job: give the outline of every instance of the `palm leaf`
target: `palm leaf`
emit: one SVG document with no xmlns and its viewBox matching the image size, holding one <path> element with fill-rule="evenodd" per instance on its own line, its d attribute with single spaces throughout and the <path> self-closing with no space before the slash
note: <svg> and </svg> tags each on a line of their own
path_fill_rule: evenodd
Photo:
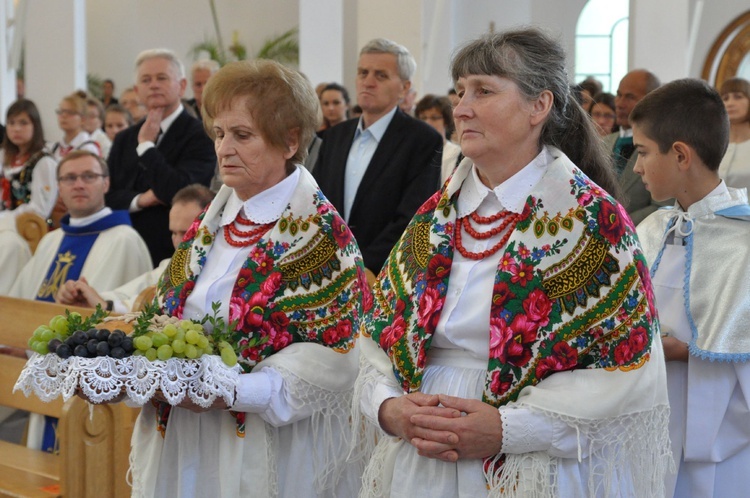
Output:
<svg viewBox="0 0 750 498">
<path fill-rule="evenodd" d="M 256 55 L 256 58 L 269 59 L 284 63 L 293 63 L 295 64 L 299 62 L 299 53 L 298 28 L 295 27 L 275 38 L 266 41 Z"/>
</svg>

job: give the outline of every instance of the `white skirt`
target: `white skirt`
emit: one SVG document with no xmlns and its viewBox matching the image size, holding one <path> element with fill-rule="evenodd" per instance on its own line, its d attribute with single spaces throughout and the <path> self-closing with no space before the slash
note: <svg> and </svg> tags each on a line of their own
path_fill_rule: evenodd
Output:
<svg viewBox="0 0 750 498">
<path fill-rule="evenodd" d="M 457 498 L 478 498 L 487 496 L 487 488 L 482 469 L 482 459 L 462 460 L 452 463 L 419 456 L 416 449 L 410 444 L 402 442 L 397 452 L 390 495 L 393 498 Z M 487 369 L 487 359 L 478 359 L 461 350 L 431 348 L 428 353 L 426 366 L 420 391 L 429 394 L 444 394 L 472 399 L 482 399 Z"/>
<path fill-rule="evenodd" d="M 315 488 L 316 463 L 323 460 L 322 449 L 313 445 L 313 420 L 309 418 L 277 428 L 271 426 L 254 414 L 247 414 L 244 439 L 236 435 L 236 419 L 226 411 L 218 410 L 196 413 L 180 408 L 172 408 L 164 438 L 157 432 L 156 409 L 150 404 L 146 404 L 137 420 L 132 439 L 131 464 L 133 496 L 173 498 L 205 497 L 222 498 L 251 496 L 256 497 L 293 497 L 313 498 L 332 497 L 349 498 L 357 495 L 360 476 L 353 467 L 345 471 L 336 489 L 318 493 Z"/>
</svg>

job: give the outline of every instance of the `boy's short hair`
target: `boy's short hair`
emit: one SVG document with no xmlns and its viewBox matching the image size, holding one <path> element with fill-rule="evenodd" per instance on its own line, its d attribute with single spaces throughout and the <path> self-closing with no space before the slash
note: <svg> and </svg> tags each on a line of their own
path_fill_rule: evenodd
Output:
<svg viewBox="0 0 750 498">
<path fill-rule="evenodd" d="M 213 199 L 216 194 L 202 184 L 191 184 L 179 190 L 174 196 L 171 202 L 172 205 L 179 203 L 197 203 L 203 210 Z"/>
<path fill-rule="evenodd" d="M 707 168 L 713 171 L 717 171 L 728 146 L 729 132 L 729 122 L 727 113 L 719 93 L 703 81 L 697 79 L 685 78 L 668 83 L 649 93 L 635 106 L 629 118 L 630 122 L 638 126 L 649 139 L 657 143 L 661 153 L 666 153 L 676 141 L 684 142 L 694 149 Z"/>
</svg>

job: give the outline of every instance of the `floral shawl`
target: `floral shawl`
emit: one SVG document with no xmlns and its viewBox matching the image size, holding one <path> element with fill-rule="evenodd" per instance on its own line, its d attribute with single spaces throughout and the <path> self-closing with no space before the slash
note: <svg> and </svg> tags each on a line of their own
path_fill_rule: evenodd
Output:
<svg viewBox="0 0 750 498">
<path fill-rule="evenodd" d="M 231 342 L 237 352 L 241 366 L 247 373 L 259 362 L 293 343 L 300 342 L 317 343 L 341 353 L 348 353 L 354 346 L 363 315 L 363 295 L 370 296 L 360 254 L 352 234 L 332 205 L 321 193 L 311 176 L 303 171 L 290 202 L 275 225 L 249 252 L 248 258 L 241 268 L 230 302 L 229 319 L 238 321 Z M 165 314 L 181 317 L 186 299 L 190 294 L 210 252 L 219 228 L 222 209 L 232 190 L 224 187 L 211 204 L 189 229 L 158 284 L 157 299 Z M 370 299 L 364 305 L 371 305 Z"/>
<path fill-rule="evenodd" d="M 663 442 L 666 437 L 666 415 L 651 410 L 666 410 L 666 395 L 655 387 L 664 374 L 659 343 L 657 320 L 648 270 L 632 223 L 623 207 L 583 174 L 559 150 L 550 148 L 554 160 L 528 198 L 518 223 L 501 256 L 494 283 L 489 328 L 489 353 L 483 401 L 498 407 L 522 402 L 576 426 L 582 436 L 594 440 L 603 420 L 611 420 L 628 411 L 647 413 L 649 438 Z M 420 208 L 391 253 L 374 289 L 376 304 L 366 332 L 390 358 L 393 375 L 406 393 L 420 390 L 426 355 L 445 300 L 454 252 L 454 232 L 459 188 L 473 165 L 468 160 L 463 162 L 450 181 Z M 591 385 L 618 385 L 610 400 L 586 399 L 587 394 L 572 385 L 553 390 L 531 389 L 562 371 L 585 371 Z M 484 471 L 494 497 L 512 490 L 525 497 L 517 481 L 520 472 L 533 466 L 519 461 L 501 476 L 502 454 L 487 460 Z M 648 460 L 642 452 L 664 452 L 644 439 L 631 447 L 635 470 L 645 470 L 642 480 L 655 487 L 666 464 L 642 465 L 637 459 Z M 642 402 L 638 396 L 644 393 L 633 389 L 618 390 L 629 382 L 642 386 L 653 385 L 655 395 Z M 549 461 L 536 468 L 541 475 L 540 481 L 550 481 Z M 563 392 L 568 397 L 559 402 Z"/>
<path fill-rule="evenodd" d="M 631 222 L 624 209 L 575 167 L 557 160 L 527 200 L 525 208 L 501 258 L 493 289 L 490 324 L 490 351 L 484 400 L 498 407 L 516 399 L 524 387 L 534 385 L 555 372 L 580 368 L 631 369 L 639 367 L 648 360 L 655 314 L 648 271 Z M 392 358 L 394 374 L 406 392 L 419 390 L 426 355 L 445 300 L 453 255 L 457 192 L 452 181 L 447 188 L 437 193 L 420 208 L 391 254 L 375 288 L 377 304 L 367 331 Z M 562 183 L 570 187 L 567 196 L 555 192 Z"/>
</svg>

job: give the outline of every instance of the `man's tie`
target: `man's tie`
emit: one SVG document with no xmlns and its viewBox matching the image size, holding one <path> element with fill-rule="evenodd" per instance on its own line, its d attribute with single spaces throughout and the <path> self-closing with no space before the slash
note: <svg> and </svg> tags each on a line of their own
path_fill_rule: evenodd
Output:
<svg viewBox="0 0 750 498">
<path fill-rule="evenodd" d="M 613 150 L 614 164 L 617 175 L 620 176 L 624 170 L 628 161 L 634 152 L 633 137 L 618 137 Z"/>
</svg>

